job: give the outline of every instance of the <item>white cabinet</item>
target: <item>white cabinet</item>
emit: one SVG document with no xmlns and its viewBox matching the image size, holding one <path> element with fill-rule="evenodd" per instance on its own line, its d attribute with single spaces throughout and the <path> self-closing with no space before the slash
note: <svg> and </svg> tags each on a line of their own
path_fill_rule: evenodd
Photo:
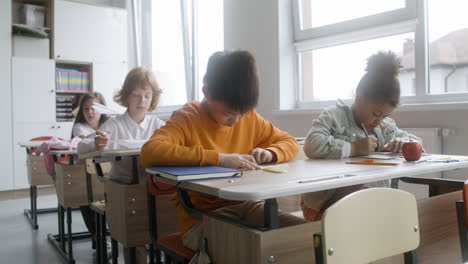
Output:
<svg viewBox="0 0 468 264">
<path fill-rule="evenodd" d="M 53 58 L 57 60 L 89 62 L 127 61 L 127 17 L 125 9 L 111 7 L 97 6 L 72 2 L 61 0 L 55 0 L 54 5 L 54 33 Z"/>
<path fill-rule="evenodd" d="M 120 63 L 117 62 L 113 63 L 93 63 L 93 90 L 101 93 L 105 97 L 107 105 L 111 108 L 119 112 L 123 113 L 126 109 L 113 101 L 113 96 L 115 92 L 121 89 L 125 78 L 128 71 L 128 65 L 125 63 Z"/>
<path fill-rule="evenodd" d="M 0 78 L 1 82 L 0 87 L 0 93 L 3 99 L 0 105 L 0 123 L 3 127 L 0 130 L 0 149 L 2 150 L 0 153 L 0 191 L 11 189 L 13 186 L 13 171 L 12 162 L 13 158 L 12 151 L 12 129 L 11 131 L 12 117 L 11 86 L 11 53 L 12 33 L 11 22 L 12 20 L 11 1 L 0 1 Z"/>
<path fill-rule="evenodd" d="M 12 84 L 13 118 L 14 122 L 55 122 L 55 64 L 54 60 L 36 58 L 18 57 L 12 57 Z"/>
</svg>

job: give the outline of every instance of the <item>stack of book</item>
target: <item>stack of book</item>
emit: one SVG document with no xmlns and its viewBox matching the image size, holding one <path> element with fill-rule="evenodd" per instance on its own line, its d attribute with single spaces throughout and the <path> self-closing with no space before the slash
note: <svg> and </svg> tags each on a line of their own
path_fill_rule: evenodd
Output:
<svg viewBox="0 0 468 264">
<path fill-rule="evenodd" d="M 189 181 L 201 180 L 218 179 L 225 178 L 242 177 L 242 171 L 226 168 L 215 166 L 194 166 L 192 167 L 150 167 L 146 169 L 146 172 L 152 175 L 163 178 L 178 182 Z"/>
<path fill-rule="evenodd" d="M 73 109 L 73 102 L 76 101 L 76 95 L 61 95 L 56 97 L 56 121 L 59 122 L 66 122 L 73 121 L 74 117 L 72 113 Z"/>
</svg>

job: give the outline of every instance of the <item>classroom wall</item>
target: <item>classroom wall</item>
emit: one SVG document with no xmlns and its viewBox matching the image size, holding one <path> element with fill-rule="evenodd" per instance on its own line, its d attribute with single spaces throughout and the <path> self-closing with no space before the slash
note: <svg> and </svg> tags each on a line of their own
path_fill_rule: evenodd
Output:
<svg viewBox="0 0 468 264">
<path fill-rule="evenodd" d="M 0 122 L 3 126 L 0 130 L 0 190 L 12 189 L 13 185 L 13 179 L 12 175 L 13 171 L 12 164 L 12 130 L 11 123 L 12 125 L 11 84 L 11 5 L 11 1 L 0 1 L 0 82 L 0 93 L 2 96 L 3 100 L 0 104 Z"/>
<path fill-rule="evenodd" d="M 291 91 L 295 89 L 294 74 L 294 49 L 290 42 L 292 34 L 291 9 L 289 1 L 279 0 L 225 0 L 225 49 L 246 49 L 252 52 L 256 58 L 259 67 L 261 84 L 260 91 L 261 98 L 257 109 L 260 114 L 274 122 L 277 126 L 295 136 L 305 136 L 311 124 L 312 119 L 318 115 L 309 111 L 279 113 L 280 105 L 282 109 L 292 108 L 294 104 L 294 95 Z M 428 110 L 396 112 L 394 117 L 400 127 L 434 127 L 449 128 L 449 135 L 444 136 L 442 144 L 444 153 L 468 155 L 468 111 L 465 105 L 465 109 L 455 110 Z M 444 176 L 466 179 L 468 175 L 468 170 L 448 172 Z"/>
</svg>

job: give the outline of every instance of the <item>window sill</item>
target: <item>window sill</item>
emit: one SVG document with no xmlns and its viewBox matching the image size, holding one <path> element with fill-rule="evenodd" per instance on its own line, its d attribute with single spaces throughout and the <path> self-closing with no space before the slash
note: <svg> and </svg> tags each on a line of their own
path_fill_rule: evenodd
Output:
<svg viewBox="0 0 468 264">
<path fill-rule="evenodd" d="M 439 111 L 462 110 L 468 110 L 468 100 L 463 102 L 445 103 L 429 103 L 409 104 L 405 104 L 399 107 L 396 111 L 397 112 L 425 111 Z M 321 113 L 325 108 L 304 108 L 302 109 L 293 109 L 275 110 L 272 112 L 274 116 L 281 116 L 302 115 L 315 115 Z"/>
</svg>

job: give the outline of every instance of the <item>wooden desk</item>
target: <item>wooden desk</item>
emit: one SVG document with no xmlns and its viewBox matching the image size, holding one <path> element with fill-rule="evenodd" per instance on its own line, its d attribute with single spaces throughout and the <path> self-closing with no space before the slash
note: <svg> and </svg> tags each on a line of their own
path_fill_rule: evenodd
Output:
<svg viewBox="0 0 468 264">
<path fill-rule="evenodd" d="M 131 158 L 132 162 L 132 177 L 131 184 L 124 184 L 109 180 L 105 183 L 106 203 L 106 215 L 102 222 L 107 221 L 112 240 L 113 254 L 113 259 L 118 255 L 114 253 L 117 249 L 117 241 L 121 243 L 126 247 L 130 248 L 130 262 L 135 264 L 136 256 L 136 252 L 135 247 L 151 243 L 150 233 L 148 229 L 149 225 L 147 203 L 148 205 L 148 196 L 146 192 L 146 182 L 140 183 L 139 180 L 140 176 L 138 159 L 140 154 L 141 148 L 127 149 L 118 149 L 116 145 L 112 146 L 108 149 L 79 154 L 79 159 L 92 159 L 95 165 L 97 174 L 102 177 L 103 175 L 100 163 L 106 162 L 117 162 L 123 158 Z M 150 248 L 150 259 L 154 259 L 154 250 L 152 246 Z"/>
<path fill-rule="evenodd" d="M 302 234 L 307 231 L 311 238 L 313 223 L 308 223 L 303 227 L 297 226 L 278 229 L 278 211 L 276 198 L 293 195 L 379 181 L 419 175 L 427 173 L 468 168 L 468 156 L 450 156 L 461 161 L 452 163 L 432 162 L 425 162 L 419 163 L 407 162 L 398 157 L 387 162 L 402 162 L 397 166 L 387 166 L 346 164 L 347 161 L 356 161 L 361 159 L 356 158 L 337 160 L 297 160 L 288 162 L 289 168 L 287 173 L 273 173 L 260 170 L 252 171 L 246 171 L 241 178 L 210 180 L 177 183 L 154 175 L 153 178 L 177 186 L 179 197 L 184 207 L 192 216 L 200 218 L 205 214 L 213 224 L 207 234 L 216 245 L 210 245 L 217 247 L 222 244 L 222 239 L 216 236 L 229 225 L 232 237 L 239 237 L 241 233 L 250 238 L 256 237 L 257 241 L 262 241 L 268 245 L 275 245 L 274 250 L 268 248 L 269 252 L 280 252 L 276 240 L 295 230 Z M 462 198 L 460 193 L 453 193 L 446 196 L 436 197 L 420 201 L 418 206 L 419 210 L 421 231 L 421 246 L 418 252 L 423 255 L 424 263 L 440 263 L 441 257 L 437 258 L 427 249 L 433 249 L 444 240 L 439 237 L 444 231 L 440 224 L 445 222 L 450 229 L 456 228 L 455 201 Z M 191 205 L 187 191 L 192 191 L 229 200 L 265 200 L 264 217 L 265 226 L 252 228 L 251 226 L 214 215 L 208 212 L 200 212 Z M 456 258 L 459 248 L 453 241 L 458 242 L 452 231 L 448 247 L 452 247 L 451 259 Z M 247 248 L 258 248 L 259 244 L 250 244 L 246 242 Z M 449 219 L 433 219 L 442 215 L 449 217 Z M 308 242 L 312 253 L 313 243 L 309 238 Z M 303 252 L 310 252 L 302 246 L 298 247 Z M 228 246 L 235 251 L 230 242 L 221 246 Z M 282 253 L 290 255 L 294 251 Z M 444 215 L 444 210 L 450 210 Z M 222 263 L 237 263 L 235 261 Z M 296 244 L 290 241 L 291 246 Z M 459 185 L 464 185 L 460 180 Z M 225 262 L 225 258 L 220 258 Z M 311 263 L 311 258 L 307 258 Z M 272 240 L 276 242 L 267 242 Z"/>
<path fill-rule="evenodd" d="M 17 144 L 26 149 L 27 159 L 28 181 L 30 185 L 30 209 L 24 209 L 24 215 L 29 221 L 33 228 L 33 229 L 37 230 L 39 228 L 37 219 L 37 215 L 40 214 L 56 212 L 58 208 L 45 208 L 37 209 L 37 186 L 46 185 L 50 185 L 54 184 L 52 178 L 47 174 L 42 156 L 33 156 L 30 153 L 32 149 L 40 146 L 40 145 L 46 141 L 22 141 Z"/>
<path fill-rule="evenodd" d="M 48 154 L 52 155 L 55 162 L 56 180 L 56 187 L 58 203 L 58 234 L 48 234 L 48 240 L 67 263 L 75 263 L 73 255 L 73 240 L 89 239 L 92 235 L 87 231 L 72 233 L 72 208 L 77 208 L 88 204 L 87 197 L 87 193 L 86 184 L 87 186 L 85 164 L 76 162 L 77 150 L 50 150 Z M 59 163 L 58 158 L 68 156 L 66 164 Z M 67 230 L 65 233 L 65 212 L 67 221 Z"/>
</svg>

